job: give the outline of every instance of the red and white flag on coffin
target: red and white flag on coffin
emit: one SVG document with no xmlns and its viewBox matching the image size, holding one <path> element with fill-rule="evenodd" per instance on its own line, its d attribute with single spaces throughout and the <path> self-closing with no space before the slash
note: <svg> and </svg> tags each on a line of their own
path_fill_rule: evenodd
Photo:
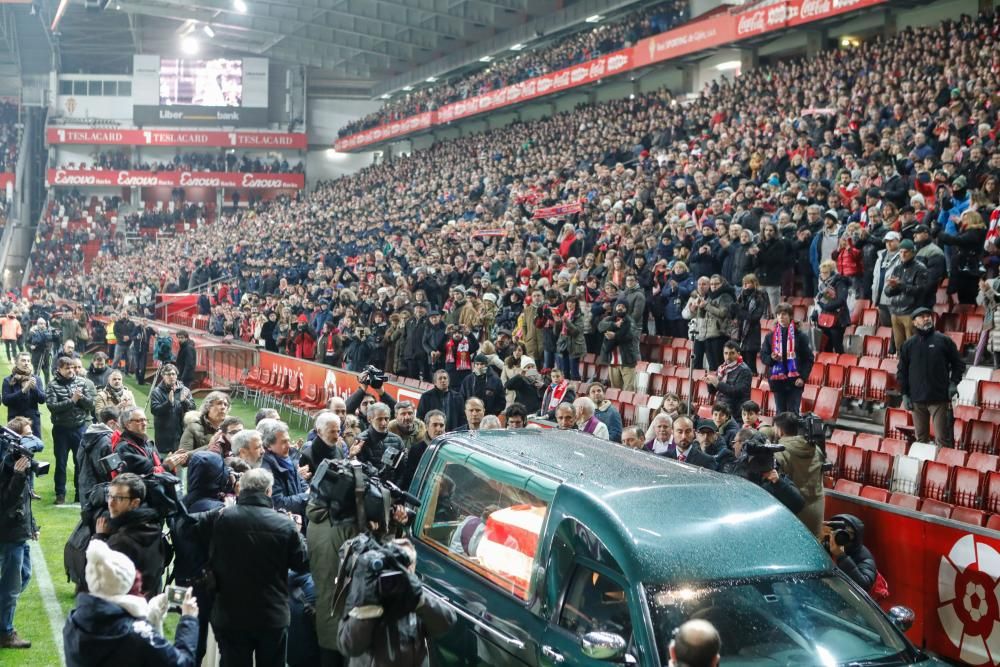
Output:
<svg viewBox="0 0 1000 667">
<path fill-rule="evenodd" d="M 538 547 L 538 539 L 544 522 L 546 510 L 545 506 L 516 505 L 491 513 L 487 519 L 485 532 L 479 544 L 476 555 L 484 567 L 514 584 L 514 593 L 526 598 L 534 558 Z"/>
</svg>

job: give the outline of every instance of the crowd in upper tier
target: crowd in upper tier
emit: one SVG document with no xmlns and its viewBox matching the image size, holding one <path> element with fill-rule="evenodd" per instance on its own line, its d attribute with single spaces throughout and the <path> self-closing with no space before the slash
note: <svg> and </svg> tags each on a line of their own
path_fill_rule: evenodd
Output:
<svg viewBox="0 0 1000 667">
<path fill-rule="evenodd" d="M 432 87 L 414 91 L 387 102 L 377 111 L 347 125 L 338 132 L 341 137 L 392 121 L 435 109 L 447 104 L 474 97 L 539 76 L 566 68 L 627 47 L 647 37 L 665 32 L 687 21 L 689 17 L 687 0 L 666 0 L 625 16 L 618 20 L 560 38 L 549 44 L 496 61 L 476 72 L 462 74 L 436 84 Z"/>
</svg>

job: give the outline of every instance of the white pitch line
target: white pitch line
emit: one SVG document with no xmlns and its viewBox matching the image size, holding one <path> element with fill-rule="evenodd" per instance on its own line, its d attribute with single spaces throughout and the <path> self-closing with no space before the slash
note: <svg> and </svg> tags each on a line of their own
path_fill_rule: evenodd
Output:
<svg viewBox="0 0 1000 667">
<path fill-rule="evenodd" d="M 60 659 L 60 664 L 66 665 L 63 641 L 63 627 L 65 620 L 56 596 L 54 588 L 43 553 L 38 541 L 30 540 L 30 547 L 32 571 L 32 576 L 37 582 L 44 606 L 51 628 L 53 637 Z"/>
</svg>

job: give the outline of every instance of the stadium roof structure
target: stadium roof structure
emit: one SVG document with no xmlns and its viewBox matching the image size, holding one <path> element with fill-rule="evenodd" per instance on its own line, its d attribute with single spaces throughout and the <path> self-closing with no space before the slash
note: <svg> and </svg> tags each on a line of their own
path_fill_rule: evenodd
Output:
<svg viewBox="0 0 1000 667">
<path fill-rule="evenodd" d="M 21 0 L 29 5 L 1 5 L 5 20 L 16 21 L 22 55 L 27 47 L 40 49 L 30 60 L 63 73 L 129 73 L 134 53 L 197 57 L 265 57 L 279 63 L 307 67 L 310 94 L 371 98 L 473 66 L 482 66 L 481 58 L 506 51 L 514 44 L 540 44 L 558 34 L 585 27 L 587 17 L 603 16 L 650 4 L 653 0 L 64 0 L 63 12 L 59 15 L 60 0 Z M 181 53 L 181 40 L 187 34 L 198 40 L 199 54 Z M 37 26 L 49 27 L 58 15 L 56 29 L 45 36 L 38 34 Z"/>
</svg>

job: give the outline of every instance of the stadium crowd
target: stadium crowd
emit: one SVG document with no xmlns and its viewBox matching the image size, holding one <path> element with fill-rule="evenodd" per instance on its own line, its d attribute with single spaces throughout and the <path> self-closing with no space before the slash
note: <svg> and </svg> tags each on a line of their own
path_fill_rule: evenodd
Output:
<svg viewBox="0 0 1000 667">
<path fill-rule="evenodd" d="M 490 64 L 483 70 L 458 76 L 429 88 L 411 92 L 396 100 L 389 101 L 377 111 L 347 125 L 339 131 L 339 136 L 344 137 L 369 128 L 438 108 L 447 104 L 474 97 L 539 76 L 566 68 L 627 47 L 647 37 L 665 32 L 683 23 L 689 18 L 687 0 L 667 0 L 627 15 L 620 20 L 578 32 L 532 50 L 521 52 Z"/>
<path fill-rule="evenodd" d="M 61 167 L 66 169 L 93 170 L 129 170 L 161 172 L 186 171 L 232 172 L 251 173 L 301 173 L 305 166 L 301 162 L 293 164 L 286 159 L 264 159 L 247 155 L 237 156 L 234 152 L 222 151 L 215 153 L 180 153 L 168 161 L 133 161 L 125 151 L 97 152 L 92 163 L 80 162 L 69 162 Z"/>
<path fill-rule="evenodd" d="M 754 373 L 762 344 L 760 322 L 773 316 L 781 299 L 797 293 L 818 298 L 811 319 L 824 334 L 824 348 L 840 352 L 852 300 L 872 299 L 899 346 L 913 331 L 911 311 L 932 304 L 944 277 L 953 301 L 972 304 L 982 297 L 983 277 L 996 275 L 1000 154 L 997 150 L 996 17 L 981 16 L 903 32 L 809 59 L 787 61 L 710 84 L 695 101 L 682 105 L 666 91 L 584 107 L 546 119 L 450 141 L 319 187 L 308 199 L 269 202 L 174 239 L 101 254 L 91 274 L 52 275 L 40 282 L 61 295 L 96 304 L 98 295 L 137 303 L 138 290 L 173 291 L 227 277 L 200 301 L 211 331 L 357 370 L 370 363 L 429 381 L 438 366 L 470 371 L 476 346 L 489 342 L 506 366 L 517 342 L 541 370 L 560 367 L 567 378 L 580 378 L 579 358 L 590 351 L 625 367 L 635 364 L 636 346 L 615 343 L 647 331 L 695 338 L 695 367 L 723 365 L 725 340 L 733 338 Z M 559 205 L 573 207 L 560 219 L 541 209 Z M 617 302 L 624 302 L 628 322 L 615 319 Z M 423 331 L 431 327 L 442 332 L 425 341 Z"/>
</svg>

